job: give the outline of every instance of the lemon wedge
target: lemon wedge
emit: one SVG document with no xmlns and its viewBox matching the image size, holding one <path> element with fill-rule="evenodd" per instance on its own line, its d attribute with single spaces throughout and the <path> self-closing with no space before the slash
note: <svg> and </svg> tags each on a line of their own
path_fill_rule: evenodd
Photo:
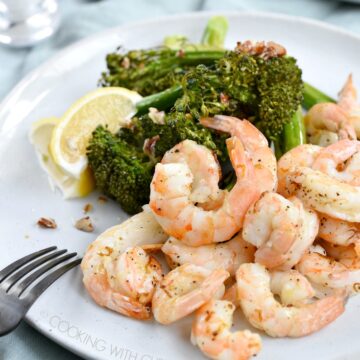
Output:
<svg viewBox="0 0 360 360">
<path fill-rule="evenodd" d="M 92 175 L 90 169 L 86 168 L 80 175 L 79 179 L 70 176 L 61 169 L 54 161 L 50 149 L 50 143 L 53 131 L 60 121 L 58 118 L 53 117 L 42 119 L 32 124 L 29 136 L 30 137 L 30 141 L 33 145 L 36 151 L 40 164 L 47 174 L 49 179 L 50 185 L 53 190 L 56 187 L 60 189 L 65 198 L 69 198 L 86 196 L 88 194 L 95 188 L 95 183 Z"/>
<path fill-rule="evenodd" d="M 87 167 L 86 148 L 92 133 L 98 125 L 107 126 L 108 130 L 115 133 L 120 127 L 126 125 L 136 112 L 136 103 L 142 98 L 138 93 L 125 88 L 117 87 L 109 87 L 107 88 L 101 88 L 89 93 L 77 101 L 69 108 L 56 126 L 53 131 L 50 145 L 51 153 L 56 164 L 66 173 L 72 177 L 79 179 L 85 171 Z"/>
</svg>

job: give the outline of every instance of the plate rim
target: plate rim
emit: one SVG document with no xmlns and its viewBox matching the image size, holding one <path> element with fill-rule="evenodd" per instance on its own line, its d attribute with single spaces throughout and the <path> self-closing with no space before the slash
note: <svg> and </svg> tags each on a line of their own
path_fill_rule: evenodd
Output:
<svg viewBox="0 0 360 360">
<path fill-rule="evenodd" d="M 218 10 L 220 11 L 213 10 L 209 11 L 201 11 L 185 12 L 171 15 L 157 16 L 151 19 L 144 20 L 130 21 L 123 24 L 105 29 L 76 41 L 53 54 L 51 57 L 32 70 L 14 85 L 0 103 L 0 127 L 3 122 L 2 118 L 8 105 L 12 105 L 18 101 L 23 91 L 54 63 L 65 57 L 75 49 L 80 48 L 94 42 L 110 34 L 118 33 L 124 30 L 128 30 L 134 27 L 149 26 L 154 23 L 167 22 L 173 19 L 183 19 L 206 18 L 216 15 L 221 15 L 229 17 L 245 16 L 256 18 L 264 18 L 283 21 L 292 21 L 340 34 L 360 42 L 360 35 L 332 24 L 323 21 L 302 16 L 289 15 L 275 12 L 240 10 Z M 26 322 L 37 331 L 62 347 L 77 355 L 87 358 L 96 359 L 90 352 L 85 350 L 75 342 L 70 343 L 63 338 L 58 336 L 41 323 L 37 321 L 39 318 L 33 318 L 27 314 L 25 317 Z"/>
</svg>

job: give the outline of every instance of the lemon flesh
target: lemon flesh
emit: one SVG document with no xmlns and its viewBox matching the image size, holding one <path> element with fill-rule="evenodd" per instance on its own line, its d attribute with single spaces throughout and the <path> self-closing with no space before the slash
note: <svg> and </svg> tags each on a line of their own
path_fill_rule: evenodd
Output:
<svg viewBox="0 0 360 360">
<path fill-rule="evenodd" d="M 111 87 L 107 88 L 100 88 L 88 94 L 77 101 L 68 109 L 53 131 L 51 142 L 51 152 L 55 162 L 61 167 L 64 172 L 78 179 L 85 170 L 87 166 L 86 149 L 92 133 L 98 125 L 102 125 L 107 127 L 109 131 L 114 133 L 122 126 L 127 125 L 131 118 L 136 112 L 136 103 L 142 98 L 138 93 L 124 88 L 116 87 Z"/>
<path fill-rule="evenodd" d="M 38 120 L 32 125 L 29 136 L 30 137 L 30 141 L 33 145 L 35 149 L 41 166 L 48 175 L 49 182 L 52 189 L 59 188 L 65 198 L 81 197 L 89 194 L 95 187 L 95 183 L 91 171 L 87 168 L 83 171 L 78 179 L 70 176 L 61 169 L 54 161 L 50 149 L 50 143 L 54 128 L 59 123 L 59 119 L 54 117 Z"/>
</svg>

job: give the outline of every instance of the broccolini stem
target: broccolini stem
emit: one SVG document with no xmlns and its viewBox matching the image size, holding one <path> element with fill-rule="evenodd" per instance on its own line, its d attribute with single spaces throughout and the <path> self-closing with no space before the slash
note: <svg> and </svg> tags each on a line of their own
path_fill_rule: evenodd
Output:
<svg viewBox="0 0 360 360">
<path fill-rule="evenodd" d="M 282 136 L 283 140 L 283 149 L 284 153 L 299 145 L 306 143 L 306 134 L 301 107 L 300 106 L 293 116 L 290 122 L 284 125 L 284 127 Z"/>
<path fill-rule="evenodd" d="M 274 147 L 276 159 L 279 159 L 283 154 L 283 153 L 280 143 L 280 139 L 278 138 L 274 140 L 273 141 Z"/>
<path fill-rule="evenodd" d="M 226 18 L 222 16 L 215 16 L 210 18 L 205 29 L 202 37 L 201 44 L 214 47 L 221 48 L 224 46 L 224 43 L 228 29 L 228 22 Z"/>
<path fill-rule="evenodd" d="M 137 110 L 136 115 L 142 115 L 148 112 L 149 107 L 153 107 L 159 110 L 165 110 L 171 108 L 174 104 L 177 99 L 183 94 L 183 88 L 179 85 L 170 88 L 161 92 L 145 97 L 136 104 L 136 108 Z"/>
<path fill-rule="evenodd" d="M 225 50 L 210 50 L 204 49 L 198 50 L 194 49 L 190 50 L 183 50 L 168 50 L 171 52 L 171 56 L 161 59 L 154 61 L 146 66 L 144 70 L 140 70 L 140 72 L 144 72 L 142 76 L 146 73 L 147 74 L 157 74 L 158 78 L 162 74 L 167 74 L 171 70 L 174 65 L 181 67 L 182 66 L 195 66 L 200 64 L 211 65 L 217 60 L 221 59 L 224 56 Z"/>
<path fill-rule="evenodd" d="M 158 93 L 153 94 L 143 98 L 136 106 L 137 110 L 136 115 L 140 115 L 145 114 L 150 107 L 158 108 L 156 109 L 161 110 L 166 110 L 172 107 L 177 99 L 183 94 L 182 86 L 177 85 Z M 174 60 L 181 66 L 187 65 L 208 64 L 213 64 L 215 60 L 222 58 L 226 50 L 190 50 L 183 52 L 179 51 L 179 55 Z M 152 66 L 150 64 L 149 68 Z"/>
<path fill-rule="evenodd" d="M 180 50 L 177 56 L 177 61 L 179 65 L 191 65 L 206 64 L 204 65 L 213 64 L 217 60 L 221 59 L 225 55 L 225 50 L 208 50 L 205 49 L 201 50 L 188 50 L 182 51 Z"/>
<path fill-rule="evenodd" d="M 304 83 L 304 97 L 303 104 L 302 104 L 305 109 L 308 110 L 314 105 L 318 103 L 331 102 L 337 102 L 332 98 L 330 97 L 311 85 L 305 82 Z"/>
</svg>

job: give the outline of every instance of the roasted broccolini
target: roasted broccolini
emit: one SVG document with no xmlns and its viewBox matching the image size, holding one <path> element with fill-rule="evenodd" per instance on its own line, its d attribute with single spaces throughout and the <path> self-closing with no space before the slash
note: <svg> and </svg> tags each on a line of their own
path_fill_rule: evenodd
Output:
<svg viewBox="0 0 360 360">
<path fill-rule="evenodd" d="M 107 195 L 116 200 L 127 213 L 132 214 L 141 211 L 141 206 L 148 202 L 149 194 L 150 190 L 149 185 L 151 181 L 155 164 L 140 148 L 133 144 L 129 144 L 116 135 L 111 134 L 108 130 L 102 127 L 98 127 L 94 132 L 88 147 L 87 152 L 89 163 L 94 175 L 96 183 L 98 188 Z"/>
</svg>

